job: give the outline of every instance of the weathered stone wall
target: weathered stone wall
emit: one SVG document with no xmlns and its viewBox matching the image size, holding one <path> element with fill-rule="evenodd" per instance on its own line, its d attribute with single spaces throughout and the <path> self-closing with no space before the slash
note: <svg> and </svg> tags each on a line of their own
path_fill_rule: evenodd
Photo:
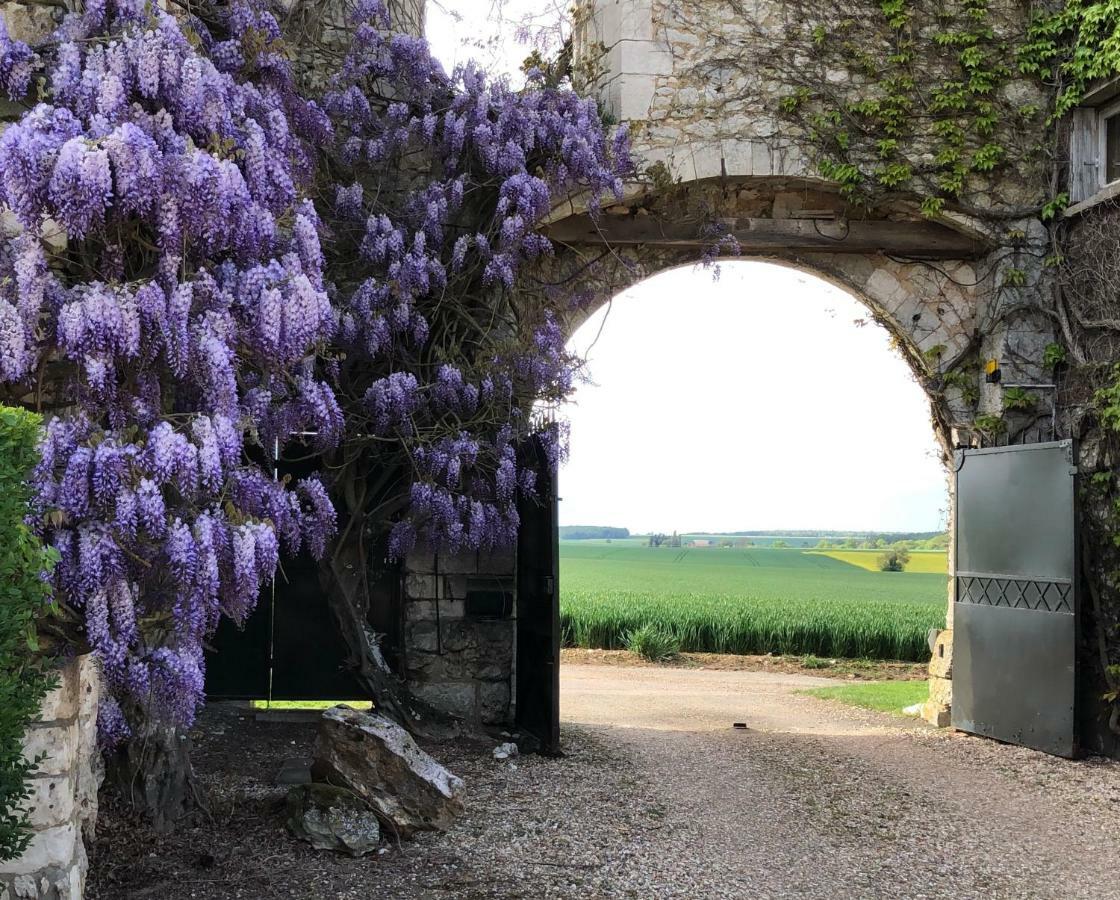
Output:
<svg viewBox="0 0 1120 900">
<path fill-rule="evenodd" d="M 97 743 L 96 723 L 100 676 L 92 657 L 82 656 L 70 661 L 60 672 L 60 683 L 43 702 L 40 722 L 30 729 L 24 739 L 24 754 L 29 758 L 44 757 L 37 774 L 31 781 L 32 795 L 25 805 L 35 834 L 28 849 L 20 858 L 0 865 L 0 900 L 81 900 L 87 867 L 84 839 L 92 839 L 96 822 L 98 789 L 103 772 L 101 755 Z"/>
<path fill-rule="evenodd" d="M 502 724 L 512 719 L 515 616 L 513 604 L 504 615 L 488 609 L 483 616 L 473 609 L 468 595 L 479 592 L 507 592 L 512 599 L 515 586 L 515 559 L 512 553 L 491 554 L 475 553 L 452 556 L 420 551 L 412 553 L 406 561 L 402 670 L 415 694 L 438 708 L 478 724 Z"/>
</svg>

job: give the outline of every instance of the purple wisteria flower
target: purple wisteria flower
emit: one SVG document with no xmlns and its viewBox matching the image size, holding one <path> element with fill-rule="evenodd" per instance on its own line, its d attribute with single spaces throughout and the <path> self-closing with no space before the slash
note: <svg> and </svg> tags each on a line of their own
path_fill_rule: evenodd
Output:
<svg viewBox="0 0 1120 900">
<path fill-rule="evenodd" d="M 324 489 L 298 492 L 268 478 L 243 453 L 264 420 L 316 431 L 324 448 L 341 440 L 344 420 L 329 386 L 306 365 L 333 336 L 337 319 L 326 292 L 319 216 L 304 194 L 331 126 L 315 103 L 298 95 L 286 56 L 270 43 L 281 39 L 278 22 L 262 5 L 236 2 L 225 8 L 227 38 L 215 43 L 197 20 L 191 24 L 200 40 L 189 40 L 180 21 L 148 3 L 84 3 L 84 13 L 69 15 L 40 53 L 10 38 L 0 21 L 0 91 L 22 98 L 35 74 L 43 75 L 44 100 L 0 134 L 0 206 L 11 210 L 24 232 L 0 237 L 0 384 L 26 384 L 44 359 L 57 360 L 61 380 L 49 387 L 52 397 L 71 397 L 75 406 L 48 420 L 35 481 L 42 534 L 60 553 L 55 586 L 84 617 L 87 637 L 104 666 L 110 694 L 102 709 L 102 736 L 110 744 L 128 734 L 128 718 L 138 713 L 189 726 L 204 694 L 203 647 L 224 612 L 243 622 L 279 563 L 280 543 L 325 549 L 336 520 Z M 49 261 L 42 240 L 47 224 L 64 232 L 72 253 Z M 250 418 L 248 395 L 270 377 L 279 383 Z M 261 478 L 267 489 L 243 490 L 250 474 Z M 242 77 L 251 60 L 256 80 Z M 172 628 L 146 626 L 170 618 Z M 286 443 L 287 430 L 268 435 Z"/>
<path fill-rule="evenodd" d="M 11 40 L 0 23 L 0 91 L 22 98 L 39 75 L 42 101 L 0 134 L 0 205 L 11 211 L 22 234 L 0 236 L 0 385 L 22 398 L 34 387 L 73 403 L 46 422 L 34 509 L 43 536 L 60 552 L 54 586 L 84 618 L 87 637 L 105 666 L 109 695 L 101 710 L 103 740 L 123 740 L 138 715 L 189 725 L 204 697 L 204 647 L 223 616 L 244 623 L 286 551 L 326 556 L 339 526 L 327 481 L 277 481 L 266 461 L 292 444 L 356 461 L 397 495 L 371 497 L 369 526 L 398 559 L 421 542 L 453 552 L 508 546 L 517 537 L 519 501 L 536 491 L 535 472 L 518 457 L 521 443 L 541 431 L 549 454 L 563 453 L 563 431 L 539 424 L 534 404 L 559 402 L 571 390 L 576 361 L 565 351 L 563 314 L 573 302 L 556 287 L 525 290 L 528 267 L 563 262 L 537 228 L 561 198 L 618 196 L 629 162 L 625 131 L 607 134 L 593 101 L 534 82 L 520 92 L 468 65 L 446 75 L 420 38 L 395 33 L 384 0 L 356 2 L 348 51 L 320 97 L 301 94 L 281 24 L 264 0 L 237 0 L 181 20 L 142 0 L 90 0 L 37 49 Z"/>
</svg>

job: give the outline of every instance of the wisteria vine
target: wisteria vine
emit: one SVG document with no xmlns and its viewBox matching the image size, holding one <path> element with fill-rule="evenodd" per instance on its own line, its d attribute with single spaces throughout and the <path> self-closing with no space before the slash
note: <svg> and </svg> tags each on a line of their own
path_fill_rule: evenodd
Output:
<svg viewBox="0 0 1120 900">
<path fill-rule="evenodd" d="M 624 132 L 609 140 L 593 102 L 533 83 L 519 92 L 469 66 L 446 75 L 420 38 L 394 33 L 382 0 L 357 2 L 334 76 L 297 71 L 301 48 L 285 31 L 283 15 L 256 1 L 216 5 L 195 16 L 174 16 L 143 0 L 90 0 L 35 49 L 10 38 L 0 21 L 0 90 L 27 110 L 0 135 L 0 381 L 6 397 L 49 415 L 36 482 L 36 521 L 62 558 L 55 575 L 58 598 L 75 613 L 104 668 L 110 692 L 100 714 L 104 739 L 118 742 L 144 716 L 189 726 L 204 697 L 203 646 L 223 615 L 243 623 L 285 552 L 308 550 L 327 565 L 347 536 L 384 536 L 390 555 L 403 556 L 419 541 L 453 552 L 507 545 L 517 536 L 517 496 L 534 490 L 534 471 L 518 463 L 519 442 L 542 428 L 532 409 L 568 395 L 576 362 L 564 349 L 563 315 L 575 300 L 560 288 L 526 287 L 525 269 L 553 252 L 536 228 L 561 193 L 617 193 L 629 162 Z M 295 439 L 323 457 L 325 480 L 275 481 L 268 459 Z"/>
</svg>

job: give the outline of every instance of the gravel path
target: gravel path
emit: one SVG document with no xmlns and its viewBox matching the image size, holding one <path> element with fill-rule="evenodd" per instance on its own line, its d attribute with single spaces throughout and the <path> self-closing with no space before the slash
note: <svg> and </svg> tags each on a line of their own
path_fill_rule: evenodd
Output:
<svg viewBox="0 0 1120 900">
<path fill-rule="evenodd" d="M 564 673 L 565 719 L 585 723 L 632 758 L 636 767 L 657 784 L 685 850 L 679 876 L 685 885 L 656 887 L 659 896 L 743 897 L 1112 897 L 1120 894 L 1120 764 L 1098 760 L 1071 762 L 795 694 L 796 688 L 828 682 L 803 676 L 641 669 L 619 674 L 606 666 L 569 667 Z M 746 721 L 748 731 L 731 730 L 731 721 Z"/>
<path fill-rule="evenodd" d="M 110 809 L 94 852 L 90 898 L 184 900 L 188 898 L 480 898 L 1021 897 L 1102 898 L 1120 896 L 1120 764 L 1098 760 L 1069 762 L 796 694 L 798 687 L 832 682 L 796 674 L 569 665 L 562 668 L 565 758 L 494 761 L 487 747 L 438 748 L 437 754 L 468 781 L 467 813 L 447 835 L 429 835 L 361 861 L 313 852 L 286 835 L 279 810 L 284 791 L 271 782 L 281 758 L 308 753 L 314 727 L 208 714 L 198 752 L 199 771 L 217 798 L 212 820 L 200 820 L 168 839 L 152 839 Z"/>
</svg>

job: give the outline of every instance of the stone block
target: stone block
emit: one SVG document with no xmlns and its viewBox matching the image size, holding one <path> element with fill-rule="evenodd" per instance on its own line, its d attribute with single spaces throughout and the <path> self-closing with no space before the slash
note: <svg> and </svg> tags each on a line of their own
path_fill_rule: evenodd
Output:
<svg viewBox="0 0 1120 900">
<path fill-rule="evenodd" d="M 82 737 L 80 745 L 79 759 L 74 774 L 75 789 L 74 796 L 74 810 L 85 837 L 89 840 L 94 840 L 98 807 L 98 792 L 104 777 L 104 758 L 97 747 L 95 730 L 90 738 Z"/>
<path fill-rule="evenodd" d="M 49 868 L 67 868 L 76 860 L 77 850 L 81 845 L 78 827 L 72 823 L 68 823 L 41 831 L 34 835 L 28 848 L 18 859 L 8 861 L 0 865 L 0 874 L 23 875 L 37 874 Z"/>
<path fill-rule="evenodd" d="M 462 619 L 465 614 L 465 601 L 448 599 L 439 601 L 431 600 L 414 600 L 405 604 L 405 617 L 407 622 L 415 622 L 441 620 L 455 620 Z"/>
<path fill-rule="evenodd" d="M 406 633 L 406 646 L 409 651 L 418 651 L 422 653 L 435 653 L 440 649 L 439 636 L 434 618 L 417 621 L 409 624 Z"/>
<path fill-rule="evenodd" d="M 472 681 L 476 676 L 477 667 L 472 654 L 458 653 L 415 652 L 408 654 L 406 675 L 410 682 L 424 683 L 461 682 Z"/>
<path fill-rule="evenodd" d="M 79 697 L 79 716 L 82 720 L 95 722 L 97 715 L 97 710 L 100 693 L 101 677 L 100 667 L 96 660 L 90 653 L 77 659 L 77 685 Z"/>
<path fill-rule="evenodd" d="M 416 549 L 409 553 L 404 562 L 404 567 L 407 573 L 431 573 L 435 571 L 435 555 L 431 550 L 425 549 Z"/>
<path fill-rule="evenodd" d="M 57 686 L 47 694 L 41 706 L 39 721 L 45 723 L 73 719 L 78 714 L 78 666 L 73 662 L 63 667 L 59 672 Z"/>
<path fill-rule="evenodd" d="M 479 718 L 483 724 L 501 724 L 510 720 L 511 693 L 509 681 L 495 681 L 493 682 L 483 682 L 479 687 Z"/>
<path fill-rule="evenodd" d="M 433 571 L 437 571 L 440 576 L 469 575 L 477 573 L 479 553 L 475 552 L 471 552 L 452 555 L 442 554 L 435 559 Z"/>
<path fill-rule="evenodd" d="M 73 818 L 75 798 L 73 781 L 66 775 L 35 778 L 30 780 L 31 795 L 21 804 L 21 808 L 27 812 L 30 824 L 34 829 L 39 830 L 70 822 Z"/>
<path fill-rule="evenodd" d="M 944 728 L 949 727 L 951 720 L 951 708 L 943 704 L 936 703 L 931 700 L 925 703 L 922 708 L 922 719 L 937 728 Z"/>
<path fill-rule="evenodd" d="M 641 121 L 647 118 L 654 99 L 657 86 L 657 76 L 642 74 L 624 74 L 614 79 L 607 88 L 606 102 L 612 114 L 621 121 Z"/>
<path fill-rule="evenodd" d="M 440 621 L 451 620 L 457 620 L 465 617 L 465 601 L 454 599 L 442 599 L 437 601 L 439 617 Z"/>
<path fill-rule="evenodd" d="M 53 9 L 45 5 L 27 5 L 19 3 L 0 3 L 0 11 L 10 36 L 14 40 L 33 43 L 47 36 L 57 26 L 62 9 Z"/>
<path fill-rule="evenodd" d="M 75 764 L 78 738 L 78 730 L 77 723 L 63 726 L 44 726 L 32 727 L 23 738 L 24 758 L 32 760 L 42 757 L 38 770 L 39 775 L 59 775 L 69 773 Z"/>
<path fill-rule="evenodd" d="M 673 56 L 669 47 L 661 43 L 648 40 L 621 40 L 611 46 L 605 62 L 612 73 L 648 75 L 670 75 L 673 71 Z"/>
<path fill-rule="evenodd" d="M 931 677 L 929 681 L 930 692 L 929 697 L 930 702 L 948 707 L 952 706 L 952 682 L 949 678 Z"/>
<path fill-rule="evenodd" d="M 623 2 L 615 1 L 607 4 L 602 8 L 602 40 L 608 47 L 620 40 L 637 41 L 646 41 L 654 39 L 654 29 L 652 0 L 627 0 Z"/>
<path fill-rule="evenodd" d="M 437 597 L 437 580 L 434 575 L 409 573 L 405 579 L 405 594 L 408 599 L 433 599 Z"/>
<path fill-rule="evenodd" d="M 929 676 L 943 679 L 951 679 L 952 675 L 953 641 L 953 633 L 950 628 L 940 631 L 935 640 L 929 665 Z"/>
<path fill-rule="evenodd" d="M 434 601 L 426 600 L 424 601 L 413 601 L 405 604 L 405 617 L 407 622 L 417 622 L 421 621 L 434 620 L 436 616 L 436 605 Z"/>
<path fill-rule="evenodd" d="M 511 552 L 493 552 L 491 553 L 480 553 L 477 558 L 475 572 L 470 574 L 511 577 L 516 573 L 516 556 Z"/>
<path fill-rule="evenodd" d="M 477 685 L 473 682 L 434 682 L 430 683 L 416 683 L 411 686 L 416 695 L 439 709 L 464 718 L 473 719 L 476 714 Z"/>
</svg>

